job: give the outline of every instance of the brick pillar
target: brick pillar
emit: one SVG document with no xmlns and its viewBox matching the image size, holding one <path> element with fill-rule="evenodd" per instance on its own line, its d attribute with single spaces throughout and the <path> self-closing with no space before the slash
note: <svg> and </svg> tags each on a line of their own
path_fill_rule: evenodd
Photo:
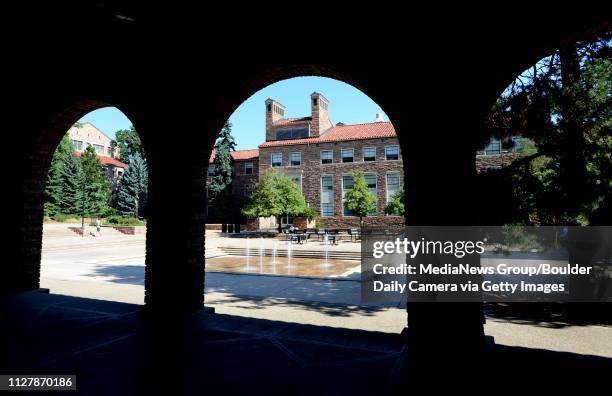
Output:
<svg viewBox="0 0 612 396">
<path fill-rule="evenodd" d="M 411 133 L 409 139 L 400 139 L 403 155 L 405 178 L 407 224 L 441 226 L 464 225 L 477 225 L 477 195 L 482 192 L 477 192 L 474 185 L 475 171 L 475 158 L 468 133 L 470 127 L 458 125 L 451 135 L 441 130 L 436 134 L 436 126 L 416 130 L 428 130 L 428 133 Z M 423 302 L 408 304 L 408 330 L 415 347 L 434 348 L 468 348 L 484 342 L 482 305 L 478 303 L 460 303 Z M 440 144 L 440 136 L 444 136 L 444 144 Z M 403 133 L 400 125 L 398 132 Z"/>
<path fill-rule="evenodd" d="M 206 173 L 210 151 L 204 152 L 205 143 L 196 143 L 199 138 L 192 136 L 184 136 L 192 143 L 181 148 L 180 155 L 168 155 L 167 144 L 168 131 L 176 127 L 176 118 L 163 121 L 157 118 L 147 131 L 147 143 L 150 150 L 148 161 L 150 167 L 145 280 L 145 305 L 147 310 L 162 314 L 189 312 L 202 308 L 204 303 L 204 253 Z"/>
</svg>

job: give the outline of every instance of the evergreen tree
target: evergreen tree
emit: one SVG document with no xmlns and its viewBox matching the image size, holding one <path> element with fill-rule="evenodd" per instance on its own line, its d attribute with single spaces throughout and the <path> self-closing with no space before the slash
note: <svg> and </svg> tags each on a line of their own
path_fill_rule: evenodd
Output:
<svg viewBox="0 0 612 396">
<path fill-rule="evenodd" d="M 385 209 L 385 213 L 389 215 L 405 215 L 404 196 L 405 195 L 403 185 L 400 190 L 393 194 L 390 200 Z"/>
<path fill-rule="evenodd" d="M 366 217 L 370 213 L 376 211 L 376 205 L 377 199 L 369 190 L 362 172 L 356 171 L 352 171 L 351 175 L 354 181 L 353 187 L 349 189 L 345 192 L 344 203 L 345 207 L 351 211 L 355 215 L 359 217 L 361 228 L 363 225 L 363 217 Z"/>
<path fill-rule="evenodd" d="M 216 204 L 215 200 L 220 193 L 228 188 L 231 184 L 234 176 L 233 171 L 233 160 L 231 152 L 235 150 L 236 143 L 231 133 L 231 124 L 227 121 L 224 127 L 223 127 L 215 144 L 214 174 L 209 188 L 211 203 Z"/>
<path fill-rule="evenodd" d="M 220 133 L 215 145 L 214 173 L 208 189 L 209 195 L 208 200 L 213 217 L 217 217 L 221 216 L 225 219 L 229 219 L 234 222 L 237 212 L 232 196 L 232 182 L 234 177 L 233 166 L 233 160 L 231 152 L 235 150 L 236 143 L 232 135 L 231 124 L 227 121 Z"/>
<path fill-rule="evenodd" d="M 81 165 L 84 177 L 85 194 L 85 207 L 84 211 L 86 215 L 91 217 L 100 215 L 108 206 L 111 189 L 111 184 L 99 160 L 93 147 L 90 144 L 83 153 L 81 157 Z"/>
<path fill-rule="evenodd" d="M 146 206 L 148 187 L 148 175 L 146 162 L 139 153 L 131 155 L 128 159 L 128 167 L 122 178 L 117 192 L 116 201 L 117 208 L 121 214 L 139 217 L 144 217 Z"/>
<path fill-rule="evenodd" d="M 281 231 L 282 217 L 289 216 L 293 217 L 298 216 L 303 216 L 312 219 L 315 215 L 315 211 L 308 207 L 303 195 L 300 193 L 296 182 L 289 177 L 271 170 L 266 173 L 255 189 L 253 193 L 251 205 L 243 210 L 242 212 L 246 217 L 251 218 L 275 216 L 278 220 L 278 226 L 279 232 Z"/>
<path fill-rule="evenodd" d="M 128 162 L 131 155 L 140 154 L 144 159 L 144 152 L 141 140 L 138 134 L 133 126 L 130 126 L 130 129 L 120 130 L 116 131 L 115 135 L 116 139 L 116 144 L 119 149 L 119 154 L 120 160 L 126 163 Z"/>
<path fill-rule="evenodd" d="M 85 197 L 83 194 L 85 179 L 82 171 L 80 159 L 70 154 L 61 172 L 61 189 L 62 193 L 60 203 L 60 212 L 67 214 L 81 214 Z"/>
<path fill-rule="evenodd" d="M 612 34 L 608 33 L 597 40 L 567 45 L 552 55 L 543 59 L 521 75 L 504 93 L 495 106 L 487 123 L 487 135 L 501 138 L 519 135 L 529 138 L 534 144 L 528 151 L 521 153 L 521 158 L 504 169 L 488 171 L 480 176 L 485 189 L 490 190 L 489 183 L 495 183 L 495 191 L 504 191 L 504 196 L 512 197 L 512 202 L 496 206 L 508 209 L 505 213 L 496 212 L 500 218 L 486 220 L 501 223 L 518 221 L 528 224 L 607 224 L 612 218 L 612 210 L 609 197 L 612 191 L 612 94 L 612 63 L 610 41 Z"/>
<path fill-rule="evenodd" d="M 53 216 L 61 211 L 61 206 L 63 191 L 62 173 L 65 166 L 72 156 L 73 149 L 71 139 L 67 133 L 60 142 L 53 155 L 48 175 L 46 189 L 46 200 L 44 208 L 45 212 L 45 216 Z"/>
</svg>

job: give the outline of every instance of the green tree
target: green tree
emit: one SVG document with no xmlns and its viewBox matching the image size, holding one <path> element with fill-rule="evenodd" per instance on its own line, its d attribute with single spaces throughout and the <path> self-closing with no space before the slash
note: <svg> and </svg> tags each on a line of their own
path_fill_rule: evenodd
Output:
<svg viewBox="0 0 612 396">
<path fill-rule="evenodd" d="M 127 163 L 131 155 L 140 154 L 144 159 L 144 152 L 141 140 L 138 134 L 133 126 L 130 126 L 130 129 L 119 130 L 115 132 L 116 146 L 119 147 L 119 152 L 120 160 Z"/>
<path fill-rule="evenodd" d="M 542 60 L 526 71 L 511 85 L 497 102 L 487 123 L 487 134 L 502 138 L 519 134 L 533 141 L 533 146 L 524 152 L 519 159 L 504 169 L 488 172 L 480 178 L 485 182 L 495 181 L 498 191 L 507 191 L 514 200 L 508 205 L 499 205 L 513 210 L 506 213 L 501 222 L 521 221 L 526 224 L 606 224 L 612 220 L 612 211 L 609 197 L 612 190 L 612 61 L 610 45 L 612 34 L 607 34 L 597 40 L 567 45 L 552 55 Z"/>
<path fill-rule="evenodd" d="M 131 155 L 128 159 L 128 167 L 123 176 L 120 182 L 117 193 L 116 202 L 117 208 L 120 213 L 124 215 L 129 215 L 137 217 L 144 217 L 146 208 L 148 185 L 148 175 L 146 162 L 139 153 Z"/>
<path fill-rule="evenodd" d="M 272 170 L 268 170 L 258 184 L 253 193 L 251 205 L 241 211 L 248 218 L 266 217 L 275 216 L 278 221 L 278 229 L 281 233 L 282 217 L 286 216 L 295 217 L 307 217 L 311 220 L 315 215 L 315 211 L 308 207 L 304 197 L 300 192 L 297 183 L 289 177 Z"/>
<path fill-rule="evenodd" d="M 72 156 L 73 149 L 71 139 L 67 133 L 60 142 L 53 155 L 48 174 L 46 189 L 46 201 L 44 206 L 45 216 L 53 216 L 61 212 L 61 205 L 63 193 L 63 181 L 62 174 L 67 162 Z"/>
<path fill-rule="evenodd" d="M 385 209 L 385 213 L 389 215 L 405 215 L 404 196 L 404 190 L 403 185 L 400 190 L 393 194 L 390 200 Z"/>
<path fill-rule="evenodd" d="M 60 203 L 60 209 L 61 213 L 70 214 L 81 214 L 85 197 L 83 193 L 85 184 L 84 175 L 82 171 L 80 159 L 70 154 L 62 170 L 61 177 L 62 193 Z"/>
<path fill-rule="evenodd" d="M 232 151 L 235 151 L 236 144 L 232 134 L 231 124 L 227 121 L 219 135 L 214 147 L 214 173 L 210 184 L 208 188 L 209 193 L 208 200 L 213 217 L 222 217 L 226 220 L 234 221 L 238 214 L 234 200 L 232 198 L 232 184 L 234 176 Z"/>
<path fill-rule="evenodd" d="M 354 215 L 359 217 L 361 228 L 363 225 L 363 218 L 367 216 L 370 213 L 376 211 L 377 198 L 370 192 L 365 180 L 363 173 L 359 171 L 350 172 L 354 182 L 353 187 L 347 190 L 344 197 L 344 206 L 351 211 Z"/>
<path fill-rule="evenodd" d="M 84 182 L 84 214 L 91 217 L 99 215 L 108 207 L 109 199 L 111 191 L 111 187 L 110 182 L 94 149 L 90 144 L 81 156 L 81 167 L 83 172 Z"/>
</svg>

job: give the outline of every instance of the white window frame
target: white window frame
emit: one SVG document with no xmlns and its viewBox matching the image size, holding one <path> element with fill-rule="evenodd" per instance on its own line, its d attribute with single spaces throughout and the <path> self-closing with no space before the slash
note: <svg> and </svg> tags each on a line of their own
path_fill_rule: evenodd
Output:
<svg viewBox="0 0 612 396">
<path fill-rule="evenodd" d="M 375 146 L 367 146 L 362 148 L 362 161 L 365 162 L 375 162 L 377 159 L 377 147 Z M 368 149 L 373 149 L 374 151 L 374 160 L 368 161 L 365 160 L 366 156 L 365 155 L 365 150 Z"/>
<path fill-rule="evenodd" d="M 355 162 L 355 152 L 354 148 L 341 148 L 340 151 L 340 159 L 341 163 L 348 163 Z M 348 162 L 350 161 L 345 162 L 344 159 L 343 152 L 345 151 L 349 151 L 349 149 L 352 153 L 352 157 L 351 155 L 352 161 Z"/>
<path fill-rule="evenodd" d="M 330 174 L 321 174 L 320 179 L 320 209 L 321 217 L 334 217 L 335 215 L 335 192 L 334 179 L 334 175 Z M 332 181 L 332 189 L 333 193 L 331 205 L 332 205 L 332 214 L 330 215 L 324 215 L 323 206 L 324 202 L 323 201 L 323 184 L 322 182 L 324 177 L 330 177 Z"/>
<path fill-rule="evenodd" d="M 301 151 L 294 151 L 290 153 L 289 162 L 290 166 L 301 166 L 302 164 L 302 160 L 301 162 L 302 157 L 301 155 Z M 297 154 L 299 158 L 299 163 L 298 165 L 294 165 L 293 162 L 293 155 L 296 154 Z"/>
<path fill-rule="evenodd" d="M 282 152 L 278 153 L 271 153 L 271 167 L 282 167 L 283 158 L 282 153 Z M 280 157 L 280 165 L 274 165 L 274 157 L 275 155 L 279 155 Z"/>
<path fill-rule="evenodd" d="M 73 150 L 79 151 L 83 151 L 83 143 L 85 143 L 81 140 L 72 139 L 73 145 Z M 77 145 L 78 147 L 78 148 L 76 147 Z M 77 143 L 79 144 L 74 144 Z"/>
<path fill-rule="evenodd" d="M 385 160 L 388 161 L 396 161 L 400 160 L 401 155 L 400 154 L 400 149 L 399 145 L 389 145 L 385 146 Z M 397 159 L 388 159 L 387 150 L 392 147 L 397 147 L 398 157 Z"/>
<path fill-rule="evenodd" d="M 254 163 L 252 162 L 245 162 L 244 165 L 244 174 L 247 175 L 253 175 L 254 173 Z M 247 170 L 248 166 L 246 165 L 250 165 L 251 173 L 247 173 Z"/>
<path fill-rule="evenodd" d="M 325 165 L 332 164 L 334 163 L 333 156 L 333 150 L 320 150 L 320 164 Z M 331 162 L 329 163 L 323 163 L 323 158 L 322 153 L 325 152 L 331 152 Z"/>
<path fill-rule="evenodd" d="M 399 184 L 398 182 L 399 187 L 398 191 L 401 190 L 402 183 L 401 182 L 401 172 L 397 171 L 391 171 L 387 172 L 385 177 L 386 189 L 386 204 L 388 204 L 391 197 L 388 186 L 389 186 L 388 179 L 389 175 L 396 175 L 398 176 Z"/>
</svg>

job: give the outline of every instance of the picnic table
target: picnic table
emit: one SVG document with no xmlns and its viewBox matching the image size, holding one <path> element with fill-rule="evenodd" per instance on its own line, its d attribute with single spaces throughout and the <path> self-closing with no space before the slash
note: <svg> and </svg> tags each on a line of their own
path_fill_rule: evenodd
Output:
<svg viewBox="0 0 612 396">
<path fill-rule="evenodd" d="M 288 233 L 288 241 L 292 243 L 296 241 L 299 245 L 300 244 L 306 243 L 309 236 L 307 233 L 299 232 L 295 232 L 291 233 Z"/>
</svg>

